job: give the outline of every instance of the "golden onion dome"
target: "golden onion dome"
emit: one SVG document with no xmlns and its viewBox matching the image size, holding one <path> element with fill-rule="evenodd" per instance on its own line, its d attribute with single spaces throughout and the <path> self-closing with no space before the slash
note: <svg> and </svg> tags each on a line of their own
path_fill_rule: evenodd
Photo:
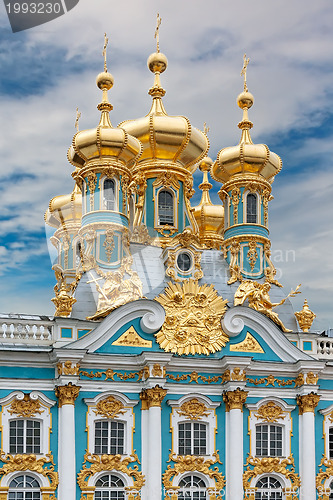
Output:
<svg viewBox="0 0 333 500">
<path fill-rule="evenodd" d="M 153 99 L 151 108 L 148 114 L 144 117 L 134 120 L 128 120 L 123 122 L 119 125 L 123 128 L 130 134 L 138 138 L 141 142 L 143 146 L 143 151 L 138 163 L 138 168 L 147 162 L 176 163 L 193 173 L 198 165 L 196 165 L 206 154 L 209 147 L 209 143 L 205 134 L 192 126 L 187 118 L 183 116 L 169 116 L 165 110 L 162 99 L 166 92 L 161 85 L 160 78 L 160 74 L 166 70 L 168 62 L 166 56 L 162 53 L 158 51 L 149 56 L 147 63 L 149 70 L 155 74 L 154 85 L 150 88 L 148 93 Z"/>
<path fill-rule="evenodd" d="M 243 111 L 243 119 L 238 125 L 242 132 L 240 141 L 238 145 L 233 147 L 227 147 L 220 150 L 217 156 L 217 160 L 213 164 L 211 172 L 213 179 L 223 183 L 228 181 L 232 176 L 248 174 L 261 176 L 269 182 L 273 182 L 275 175 L 279 173 L 282 167 L 282 161 L 280 157 L 263 144 L 253 144 L 250 134 L 250 129 L 254 126 L 248 117 L 248 110 L 253 104 L 254 100 L 253 95 L 248 91 L 246 85 L 244 91 L 238 96 L 237 101 L 238 105 Z"/>
<path fill-rule="evenodd" d="M 82 197 L 81 192 L 77 185 L 75 185 L 73 192 L 69 194 L 57 196 L 50 200 L 48 209 L 45 214 L 44 219 L 47 224 L 56 228 L 63 227 L 67 225 L 81 225 L 82 209 Z"/>
<path fill-rule="evenodd" d="M 109 103 L 107 93 L 112 87 L 114 82 L 113 76 L 106 70 L 98 75 L 96 81 L 97 85 L 103 93 L 102 101 L 97 107 L 101 112 L 101 116 L 99 124 L 96 128 L 84 130 L 76 133 L 73 138 L 72 144 L 68 151 L 68 160 L 76 167 L 82 168 L 88 161 L 103 158 L 115 161 L 119 161 L 125 164 L 131 164 L 140 156 L 141 150 L 141 144 L 136 138 L 129 135 L 127 131 L 119 127 L 114 128 L 111 123 L 109 113 L 114 107 Z"/>
<path fill-rule="evenodd" d="M 218 235 L 221 236 L 224 228 L 224 209 L 221 204 L 215 205 L 211 202 L 209 191 L 212 187 L 212 185 L 208 180 L 208 173 L 213 163 L 212 158 L 206 157 L 199 163 L 199 168 L 203 173 L 203 180 L 199 187 L 202 191 L 202 197 L 200 202 L 197 206 L 193 207 L 193 214 L 198 226 L 200 240 L 211 239 Z"/>
</svg>

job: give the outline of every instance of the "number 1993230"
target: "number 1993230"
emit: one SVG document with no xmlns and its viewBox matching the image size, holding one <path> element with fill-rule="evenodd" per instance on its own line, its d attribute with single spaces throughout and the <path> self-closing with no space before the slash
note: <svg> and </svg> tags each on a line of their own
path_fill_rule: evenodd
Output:
<svg viewBox="0 0 333 500">
<path fill-rule="evenodd" d="M 45 3 L 41 2 L 35 3 L 29 3 L 25 2 L 21 3 L 16 2 L 14 3 L 10 3 L 6 4 L 8 14 L 50 14 L 54 13 L 55 14 L 59 14 L 62 10 L 61 3 L 49 3 L 51 2 Z"/>
</svg>

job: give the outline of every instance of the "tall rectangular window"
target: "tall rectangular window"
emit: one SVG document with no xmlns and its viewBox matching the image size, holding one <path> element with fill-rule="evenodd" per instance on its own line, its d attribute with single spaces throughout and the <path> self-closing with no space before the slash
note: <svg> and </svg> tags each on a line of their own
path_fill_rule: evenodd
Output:
<svg viewBox="0 0 333 500">
<path fill-rule="evenodd" d="M 207 425 L 202 423 L 190 422 L 186 422 L 184 423 L 180 423 L 178 429 L 178 436 L 179 442 L 178 451 L 179 455 L 206 455 L 207 451 Z"/>
<path fill-rule="evenodd" d="M 95 422 L 95 454 L 124 454 L 124 444 L 125 424 L 121 422 L 106 420 L 104 421 L 99 421 Z"/>
<path fill-rule="evenodd" d="M 333 459 L 333 427 L 330 427 L 329 430 L 329 459 Z"/>
<path fill-rule="evenodd" d="M 30 453 L 39 454 L 41 449 L 41 424 L 39 421 L 29 420 L 14 420 L 9 422 L 9 452 L 12 454 L 26 453 Z"/>
<path fill-rule="evenodd" d="M 256 426 L 256 456 L 282 456 L 282 443 L 283 439 L 282 434 L 282 426 L 274 425 L 268 425 L 265 424 Z"/>
</svg>

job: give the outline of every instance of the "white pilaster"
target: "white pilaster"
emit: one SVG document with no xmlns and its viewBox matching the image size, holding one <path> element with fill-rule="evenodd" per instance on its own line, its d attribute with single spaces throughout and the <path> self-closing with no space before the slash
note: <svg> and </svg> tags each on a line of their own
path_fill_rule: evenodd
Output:
<svg viewBox="0 0 333 500">
<path fill-rule="evenodd" d="M 245 403 L 247 392 L 240 389 L 226 392 L 223 397 L 226 405 L 226 409 L 229 414 L 226 419 L 228 430 L 228 435 L 226 445 L 226 500 L 243 500 L 244 496 L 243 489 L 243 466 L 244 462 L 243 449 L 243 413 L 242 408 L 244 403 Z"/>
<path fill-rule="evenodd" d="M 59 500 L 76 500 L 76 480 L 75 457 L 75 400 L 78 395 L 80 388 L 70 383 L 66 385 L 57 387 L 56 394 L 59 399 L 59 446 L 58 459 L 59 483 L 58 496 Z"/>
<path fill-rule="evenodd" d="M 301 479 L 300 500 L 312 500 L 316 498 L 316 475 L 315 440 L 315 417 L 314 412 L 319 400 L 319 395 L 313 393 L 297 397 L 300 411 L 299 421 L 300 433 L 300 473 Z"/>
</svg>

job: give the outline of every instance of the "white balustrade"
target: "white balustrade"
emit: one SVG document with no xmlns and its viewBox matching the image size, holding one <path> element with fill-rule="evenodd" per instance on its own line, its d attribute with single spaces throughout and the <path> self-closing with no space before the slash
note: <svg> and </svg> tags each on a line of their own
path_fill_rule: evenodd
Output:
<svg viewBox="0 0 333 500">
<path fill-rule="evenodd" d="M 30 344 L 43 345 L 51 345 L 53 342 L 53 321 L 41 320 L 1 317 L 0 320 L 0 343 Z"/>
</svg>

